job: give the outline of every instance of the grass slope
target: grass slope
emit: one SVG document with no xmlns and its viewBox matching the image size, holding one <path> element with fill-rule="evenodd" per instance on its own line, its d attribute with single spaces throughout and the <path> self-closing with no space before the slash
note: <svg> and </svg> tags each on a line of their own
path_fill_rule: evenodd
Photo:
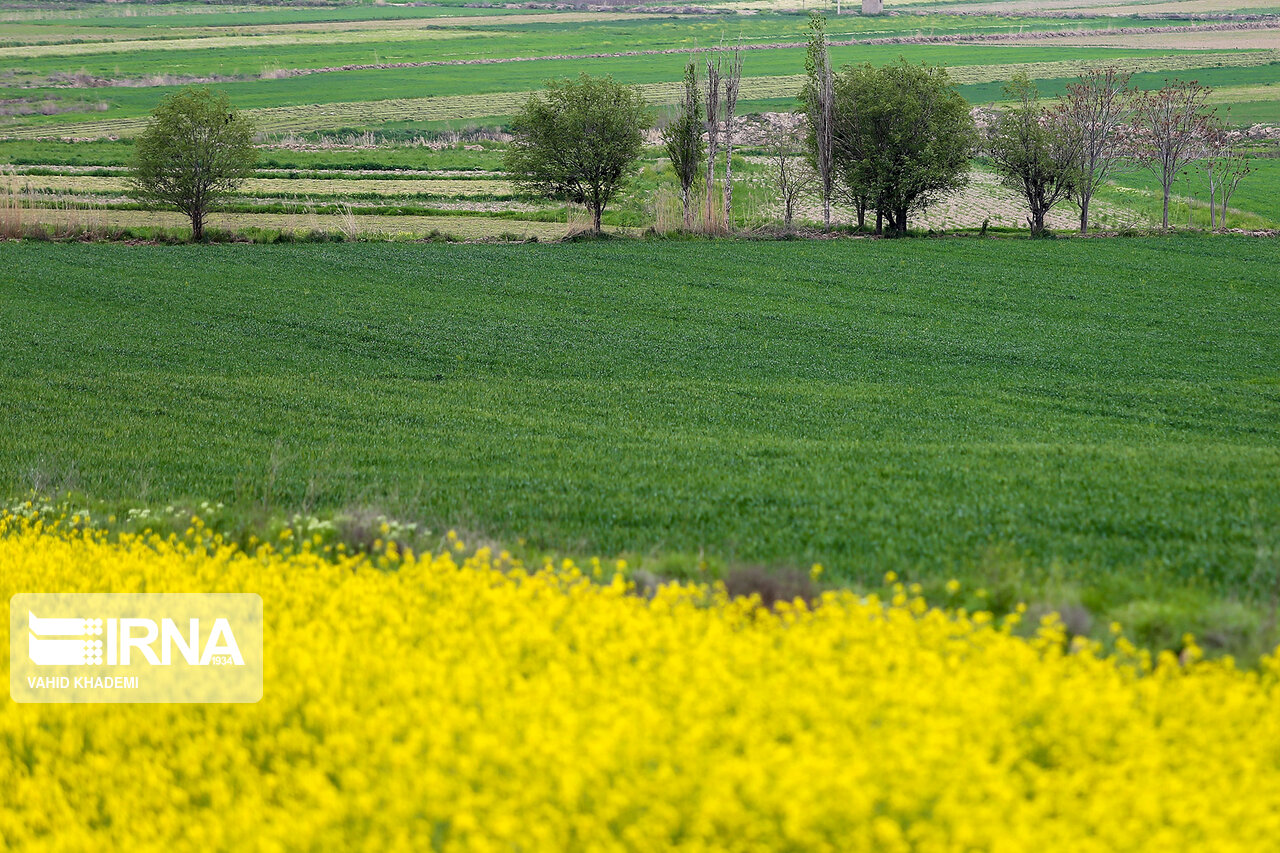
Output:
<svg viewBox="0 0 1280 853">
<path fill-rule="evenodd" d="M 1072 585 L 1095 607 L 1193 589 L 1236 594 L 1254 582 L 1255 528 L 1280 525 L 1280 311 L 1275 282 L 1280 242 L 1244 239 L 1168 238 L 1091 241 L 632 242 L 549 246 L 132 247 L 117 245 L 0 244 L 0 495 L 51 482 L 131 503 L 204 498 L 283 508 L 375 505 L 400 515 L 578 552 L 692 555 L 785 566 L 823 561 L 835 576 L 866 582 L 890 568 L 935 581 L 955 573 L 980 584 L 1002 581 Z"/>
</svg>

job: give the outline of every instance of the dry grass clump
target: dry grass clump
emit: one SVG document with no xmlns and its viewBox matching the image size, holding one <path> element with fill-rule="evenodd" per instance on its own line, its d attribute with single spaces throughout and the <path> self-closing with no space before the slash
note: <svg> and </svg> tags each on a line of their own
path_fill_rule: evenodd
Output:
<svg viewBox="0 0 1280 853">
<path fill-rule="evenodd" d="M 730 598 L 747 598 L 757 596 L 762 607 L 772 609 L 779 603 L 790 603 L 800 599 L 810 606 L 820 593 L 810 574 L 796 569 L 768 569 L 755 565 L 734 567 L 726 572 L 722 582 Z"/>
<path fill-rule="evenodd" d="M 18 184 L 11 175 L 4 175 L 10 180 L 0 180 L 0 239 L 105 239 L 117 235 L 119 230 L 108 222 L 107 211 Z"/>
</svg>

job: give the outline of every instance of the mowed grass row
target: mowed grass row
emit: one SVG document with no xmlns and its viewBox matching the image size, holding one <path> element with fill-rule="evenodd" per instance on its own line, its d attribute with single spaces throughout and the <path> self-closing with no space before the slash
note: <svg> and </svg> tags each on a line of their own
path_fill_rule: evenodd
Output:
<svg viewBox="0 0 1280 853">
<path fill-rule="evenodd" d="M 31 51 L 12 51 L 13 55 L 38 56 L 56 52 L 66 46 L 67 56 L 96 51 L 90 45 L 137 41 L 146 49 L 170 49 L 162 43 L 212 38 L 245 38 L 247 43 L 263 35 L 304 35 L 337 44 L 381 34 L 389 41 L 410 40 L 444 31 L 480 29 L 481 33 L 461 34 L 474 37 L 485 32 L 508 35 L 507 28 L 519 28 L 515 44 L 523 46 L 522 37 L 541 42 L 552 49 L 584 44 L 584 34 L 592 34 L 602 45 L 621 45 L 620 49 L 703 45 L 725 40 L 755 43 L 787 38 L 803 28 L 807 14 L 759 12 L 751 15 L 630 13 L 626 12 L 559 12 L 454 8 L 428 20 L 375 18 L 341 21 L 296 20 L 282 23 L 274 13 L 247 13 L 240 22 L 206 24 L 207 16 L 184 21 L 168 14 L 146 21 L 143 16 L 95 22 L 70 19 L 6 23 L 3 41 L 6 48 L 38 47 Z M 1152 22 L 1132 15 L 1074 19 L 995 15 L 915 15 L 907 16 L 841 16 L 828 22 L 832 40 L 867 39 L 907 35 L 959 35 L 1024 33 L 1028 30 L 1106 30 L 1118 27 L 1152 27 Z"/>
<path fill-rule="evenodd" d="M 688 567 L 698 559 L 779 567 L 823 563 L 837 580 L 871 583 L 889 568 L 925 581 L 957 576 L 977 587 L 1029 584 L 1039 591 L 1073 589 L 1094 609 L 1198 595 L 1266 597 L 1258 576 L 1257 537 L 1280 526 L 1280 244 L 1265 239 L 1187 238 L 1058 241 L 613 242 L 547 246 L 243 246 L 0 245 L 0 494 L 69 488 L 125 506 L 209 499 L 253 511 L 365 507 L 498 540 L 577 553 L 638 555 L 650 565 Z"/>
<path fill-rule="evenodd" d="M 406 27 L 379 22 L 343 27 L 305 25 L 180 29 L 159 25 L 143 35 L 136 31 L 65 28 L 59 41 L 52 41 L 49 27 L 8 27 L 0 52 L 0 65 L 21 59 L 24 73 L 39 73 L 64 67 L 68 61 L 89 63 L 86 68 L 112 69 L 117 75 L 154 73 L 144 63 L 162 61 L 177 73 L 227 73 L 235 68 L 272 67 L 269 63 L 291 63 L 290 67 L 309 68 L 370 61 L 370 43 L 382 43 L 379 55 L 384 61 L 411 61 L 423 59 L 546 56 L 561 54 L 706 47 L 724 41 L 752 46 L 804 41 L 805 17 L 793 14 L 752 16 L 546 13 L 539 14 L 437 19 L 421 26 Z M 1044 20 L 987 16 L 844 18 L 832 20 L 829 35 L 834 42 L 894 37 L 1020 33 L 1030 30 L 1093 29 L 1152 25 L 1136 19 Z M 463 40 L 449 45 L 412 44 L 442 40 Z"/>
<path fill-rule="evenodd" d="M 331 178 L 320 179 L 263 177 L 247 179 L 239 189 L 237 195 L 305 196 L 348 198 L 416 195 L 442 197 L 462 197 L 511 198 L 515 191 L 510 181 L 495 179 L 464 180 L 455 178 L 390 180 Z M 128 181 L 126 176 L 112 177 L 73 175 L 28 176 L 29 175 L 0 175 L 0 187 L 17 193 L 26 189 L 97 194 L 119 194 L 127 191 Z"/>
<path fill-rule="evenodd" d="M 89 4 L 78 8 L 65 6 L 6 10 L 0 18 L 7 22 L 24 22 L 33 26 L 63 27 L 67 21 L 86 27 L 131 28 L 213 26 L 238 26 L 269 23 L 330 22 L 406 19 L 458 15 L 513 14 L 509 9 L 465 9 L 465 0 L 441 0 L 431 6 L 417 6 L 406 4 L 333 6 L 323 7 L 269 6 L 245 4 L 233 8 L 212 6 L 195 3 L 165 6 L 142 4 Z"/>
<path fill-rule="evenodd" d="M 331 205 L 316 211 L 294 201 L 287 212 L 248 210 L 215 211 L 208 216 L 209 227 L 244 234 L 259 230 L 305 235 L 316 231 L 355 240 L 359 238 L 489 240 L 562 240 L 571 230 L 563 210 L 483 212 L 472 210 L 457 211 L 442 203 L 439 208 L 423 207 L 424 212 L 377 213 L 375 207 L 351 213 Z M 95 205 L 90 201 L 76 200 L 67 203 L 7 209 L 6 224 L 47 226 L 46 231 L 81 231 L 89 235 L 108 235 L 124 228 L 148 238 L 146 229 L 160 229 L 188 240 L 191 220 L 176 211 L 123 209 Z M 610 224 L 608 231 L 637 234 L 638 228 L 619 228 Z"/>
<path fill-rule="evenodd" d="M 425 169 L 466 173 L 499 172 L 502 167 L 504 146 L 490 143 L 468 148 L 461 144 L 438 149 L 415 145 L 370 147 L 344 146 L 306 150 L 290 147 L 275 147 L 268 145 L 259 149 L 259 168 L 306 174 L 310 171 L 373 171 L 387 175 L 387 170 L 418 171 Z M 99 165 L 118 170 L 127 169 L 133 158 L 133 141 L 127 138 L 113 141 L 74 142 L 57 140 L 0 140 L 0 162 L 43 169 L 65 167 L 95 171 Z"/>
</svg>

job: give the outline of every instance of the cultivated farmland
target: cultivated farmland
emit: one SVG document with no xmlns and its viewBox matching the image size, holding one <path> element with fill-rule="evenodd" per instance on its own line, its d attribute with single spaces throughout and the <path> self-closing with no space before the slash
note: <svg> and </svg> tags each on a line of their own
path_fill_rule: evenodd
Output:
<svg viewBox="0 0 1280 853">
<path fill-rule="evenodd" d="M 333 166 L 339 149 L 352 151 L 365 169 L 436 171 L 452 168 L 438 146 L 402 147 L 414 141 L 495 135 L 544 79 L 587 71 L 635 84 L 662 115 L 675 100 L 684 60 L 693 52 L 722 41 L 741 44 L 745 50 L 742 112 L 793 111 L 803 78 L 804 17 L 775 5 L 726 3 L 709 7 L 706 14 L 622 11 L 554 11 L 396 6 L 212 9 L 201 6 L 64 6 L 9 12 L 0 65 L 11 69 L 0 96 L 16 114 L 0 120 L 0 160 L 47 170 L 26 208 L 121 207 L 103 194 L 118 185 L 74 183 L 66 159 L 16 156 L 23 140 L 77 139 L 75 165 L 125 165 L 129 147 L 93 146 L 92 140 L 133 138 L 159 98 L 190 82 L 224 88 L 263 133 L 263 166 L 298 158 L 287 149 L 323 145 Z M 1179 17 L 1143 7 L 1071 8 L 1071 17 L 1029 15 L 1015 4 L 974 7 L 961 15 L 905 2 L 890 16 L 841 15 L 830 27 L 833 62 L 886 62 L 897 56 L 945 65 L 974 106 L 1002 101 L 1002 81 L 1025 72 L 1051 97 L 1082 70 L 1104 64 L 1131 72 L 1139 86 L 1158 86 L 1167 77 L 1196 78 L 1215 87 L 1212 102 L 1240 127 L 1280 121 L 1272 86 L 1280 73 L 1275 21 L 1267 17 Z M 251 193 L 258 205 L 233 204 L 234 215 L 294 213 L 345 194 L 360 215 L 386 215 L 371 198 L 402 194 L 419 197 L 398 213 L 419 217 L 448 211 L 430 198 L 451 199 L 469 210 L 545 223 L 557 207 L 513 198 L 494 187 L 400 186 L 393 192 L 334 184 L 325 190 L 287 176 L 264 174 Z M 923 216 L 922 228 L 1017 227 L 1025 215 L 978 173 L 971 193 Z M 670 184 L 655 153 L 652 174 L 605 217 L 615 227 L 641 228 L 652 223 Z M 737 174 L 746 204 L 737 214 L 742 225 L 758 224 L 776 209 L 764 195 L 765 170 L 752 166 L 750 144 Z M 1119 193 L 1110 194 L 1107 228 L 1150 225 L 1150 204 Z M 1242 201 L 1229 212 L 1230 224 L 1257 229 L 1275 222 L 1267 212 Z M 458 230 L 456 235 L 523 231 L 499 224 Z M 66 219 L 66 213 L 26 213 L 27 221 Z M 1179 195 L 1204 195 L 1189 179 Z"/>
<path fill-rule="evenodd" d="M 1280 831 L 1280 241 L 1279 1 L 890 0 L 885 14 L 863 15 L 856 4 L 715 0 L 696 6 L 334 0 L 262 3 L 0 0 L 0 599 L 10 600 L 10 702 L 0 722 L 0 848 L 7 850 L 679 850 L 930 852 L 1264 851 Z M 1160 171 L 1158 120 L 1126 109 L 1102 155 L 1118 161 L 1092 195 L 1030 212 L 1049 179 L 1080 189 L 1085 126 L 1022 98 L 1035 85 L 1045 105 L 1100 68 L 1135 85 L 1204 100 L 1169 173 Z M 243 657 L 226 631 L 197 659 L 200 619 L 100 626 L 85 597 L 29 608 L 25 595 L 104 594 L 229 594 L 260 600 Z M 709 51 L 741 50 L 743 77 L 732 122 L 704 122 L 685 96 L 688 61 L 707 79 Z M 821 196 L 819 48 L 805 44 L 821 10 L 831 64 L 878 66 L 841 74 L 830 190 Z M 157 665 L 203 688 L 143 704 L 117 650 L 149 678 Z M 187 702 L 222 675 L 262 678 L 258 702 Z M 550 79 L 579 76 L 573 109 L 550 117 L 525 108 Z M 605 210 L 576 182 L 605 162 L 626 176 Z M 213 173 L 229 184 L 205 218 L 192 186 Z M 733 146 L 708 180 L 703 138 Z M 653 111 L 625 110 L 633 85 Z"/>
<path fill-rule="evenodd" d="M 560 552 L 662 554 L 688 571 L 699 553 L 766 564 L 822 562 L 833 576 L 869 583 L 890 569 L 940 583 L 952 572 L 971 584 L 1036 589 L 1050 579 L 1108 612 L 1176 587 L 1227 597 L 1255 571 L 1252 524 L 1275 525 L 1277 454 L 1275 242 L 1190 238 L 1038 244 L 989 242 L 766 244 L 546 247 L 296 247 L 181 250 L 30 246 L 7 248 L 5 322 L 47 345 L 5 353 L 11 452 L 0 475 L 9 492 L 30 486 L 30 470 L 120 502 L 144 486 L 155 501 L 265 499 L 288 507 L 304 500 L 335 510 L 367 500 L 434 528 L 461 523 L 501 541 L 517 538 Z M 110 282 L 91 271 L 119 269 Z"/>
</svg>

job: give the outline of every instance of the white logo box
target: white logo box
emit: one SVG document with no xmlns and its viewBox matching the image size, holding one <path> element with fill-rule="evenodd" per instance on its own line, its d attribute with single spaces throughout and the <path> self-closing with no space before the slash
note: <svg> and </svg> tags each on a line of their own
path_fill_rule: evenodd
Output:
<svg viewBox="0 0 1280 853">
<path fill-rule="evenodd" d="M 152 702 L 157 703 L 233 703 L 258 702 L 263 691 L 262 600 L 257 594 L 225 593 L 133 593 L 125 594 L 22 593 L 10 600 L 10 695 L 14 701 L 28 703 Z"/>
</svg>

